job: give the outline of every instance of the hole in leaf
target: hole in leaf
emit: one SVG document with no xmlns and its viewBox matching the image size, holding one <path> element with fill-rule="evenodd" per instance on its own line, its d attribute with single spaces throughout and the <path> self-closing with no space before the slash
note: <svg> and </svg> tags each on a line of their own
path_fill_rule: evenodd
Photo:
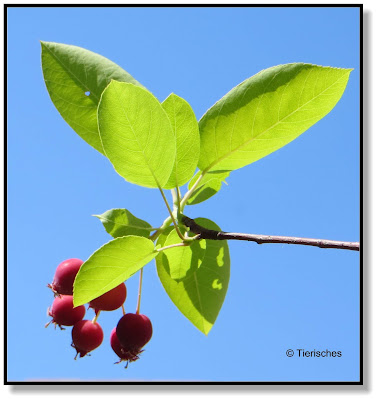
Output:
<svg viewBox="0 0 377 400">
<path fill-rule="evenodd" d="M 218 280 L 220 279 L 215 279 L 212 283 L 212 287 L 213 289 L 222 290 L 222 283 Z"/>
<path fill-rule="evenodd" d="M 224 266 L 224 247 L 222 247 L 219 249 L 219 253 L 216 258 L 217 263 L 218 267 L 220 267 Z"/>
<path fill-rule="evenodd" d="M 86 96 L 90 96 L 90 91 L 86 91 L 85 94 Z"/>
</svg>

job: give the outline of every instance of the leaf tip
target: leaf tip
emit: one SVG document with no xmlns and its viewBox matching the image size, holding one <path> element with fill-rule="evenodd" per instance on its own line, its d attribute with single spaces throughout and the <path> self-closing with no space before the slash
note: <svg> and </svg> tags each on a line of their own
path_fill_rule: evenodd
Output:
<svg viewBox="0 0 377 400">
<path fill-rule="evenodd" d="M 41 44 L 41 48 L 42 47 L 48 48 L 52 43 L 53 45 L 53 42 L 43 41 L 44 40 L 39 40 L 39 43 Z"/>
<path fill-rule="evenodd" d="M 47 42 L 40 40 L 39 41 L 41 47 L 41 51 L 43 51 L 43 49 L 47 47 Z"/>
<path fill-rule="evenodd" d="M 73 296 L 73 307 L 75 308 L 84 304 L 86 303 L 84 303 L 79 300 L 77 300 L 77 295 L 76 297 L 74 293 Z"/>
<path fill-rule="evenodd" d="M 204 328 L 199 330 L 202 332 L 207 338 L 208 336 L 208 335 L 211 330 L 212 326 L 208 327 L 202 327 Z"/>
</svg>

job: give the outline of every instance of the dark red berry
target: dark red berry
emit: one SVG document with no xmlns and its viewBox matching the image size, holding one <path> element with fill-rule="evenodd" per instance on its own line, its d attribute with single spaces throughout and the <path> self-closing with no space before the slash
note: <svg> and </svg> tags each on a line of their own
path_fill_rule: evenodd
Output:
<svg viewBox="0 0 377 400">
<path fill-rule="evenodd" d="M 95 299 L 89 302 L 89 306 L 95 310 L 110 311 L 116 310 L 122 306 L 126 299 L 127 294 L 127 290 L 125 285 L 126 284 L 122 283 L 106 293 Z"/>
<path fill-rule="evenodd" d="M 47 285 L 56 293 L 62 295 L 73 295 L 73 284 L 76 276 L 83 262 L 82 260 L 74 258 L 63 261 L 60 265 L 59 263 L 55 273 L 52 284 Z"/>
<path fill-rule="evenodd" d="M 101 326 L 97 322 L 93 322 L 89 320 L 82 320 L 75 324 L 72 330 L 72 346 L 76 349 L 77 353 L 75 358 L 75 360 L 78 354 L 83 357 L 88 353 L 100 346 L 103 340 L 104 335 Z"/>
<path fill-rule="evenodd" d="M 126 369 L 129 361 L 130 362 L 135 361 L 139 358 L 139 354 L 144 350 L 141 350 L 127 351 L 120 343 L 116 333 L 116 328 L 113 328 L 113 329 L 110 336 L 110 343 L 113 350 L 118 356 L 121 359 L 115 364 L 119 363 L 123 361 L 127 361 L 127 362 Z"/>
<path fill-rule="evenodd" d="M 116 329 L 116 334 L 119 340 L 122 350 L 123 357 L 122 358 L 130 361 L 134 361 L 138 358 L 137 356 L 141 351 L 142 347 L 151 339 L 153 331 L 151 322 L 147 316 L 140 314 L 136 314 L 128 313 L 121 318 L 118 323 Z"/>
<path fill-rule="evenodd" d="M 85 314 L 85 306 L 82 305 L 74 308 L 73 305 L 73 296 L 63 295 L 54 299 L 52 306 L 48 310 L 48 315 L 53 318 L 51 322 L 57 325 L 61 326 L 63 325 L 68 326 L 72 326 L 76 323 L 84 318 Z M 49 323 L 45 326 L 47 326 L 51 323 Z"/>
</svg>

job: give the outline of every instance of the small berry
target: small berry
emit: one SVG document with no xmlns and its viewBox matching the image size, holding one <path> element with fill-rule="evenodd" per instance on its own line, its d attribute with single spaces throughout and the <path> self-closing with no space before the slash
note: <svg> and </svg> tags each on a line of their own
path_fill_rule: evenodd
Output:
<svg viewBox="0 0 377 400">
<path fill-rule="evenodd" d="M 109 291 L 95 299 L 89 302 L 89 306 L 97 311 L 99 310 L 104 311 L 112 311 L 117 309 L 121 307 L 125 301 L 127 294 L 127 290 L 125 284 L 121 282 L 121 284 Z"/>
<path fill-rule="evenodd" d="M 93 322 L 89 320 L 81 320 L 75 324 L 72 330 L 72 346 L 76 349 L 77 353 L 75 359 L 80 355 L 80 357 L 84 357 L 88 353 L 100 346 L 103 340 L 104 335 L 101 326 L 97 322 Z"/>
<path fill-rule="evenodd" d="M 74 258 L 63 261 L 60 265 L 59 263 L 55 273 L 52 284 L 46 285 L 51 288 L 56 294 L 63 295 L 73 295 L 73 284 L 76 276 L 83 262 L 82 260 Z"/>
<path fill-rule="evenodd" d="M 134 361 L 137 360 L 143 346 L 151 339 L 153 331 L 151 322 L 147 316 L 140 314 L 136 314 L 128 313 L 121 318 L 118 323 L 116 329 L 116 335 L 119 341 L 121 348 L 122 360 Z M 114 350 L 118 355 L 117 351 Z"/>
<path fill-rule="evenodd" d="M 122 347 L 116 334 L 116 327 L 114 327 L 110 335 L 110 344 L 113 350 L 118 356 L 120 359 L 120 361 L 119 362 L 123 360 L 124 358 L 124 352 L 123 347 Z"/>
<path fill-rule="evenodd" d="M 72 326 L 76 323 L 84 318 L 85 314 L 85 306 L 82 305 L 74 308 L 73 303 L 73 296 L 63 295 L 55 298 L 52 304 L 51 308 L 48 309 L 48 315 L 54 318 L 45 326 L 47 327 L 51 322 L 60 327 L 63 325 L 68 326 Z"/>
<path fill-rule="evenodd" d="M 114 363 L 117 364 L 123 361 L 127 361 L 126 367 L 124 368 L 127 368 L 129 362 L 131 362 L 135 361 L 139 359 L 139 354 L 144 350 L 127 351 L 120 343 L 116 333 L 116 326 L 112 331 L 110 337 L 110 344 L 113 350 L 118 356 L 120 360 Z"/>
</svg>

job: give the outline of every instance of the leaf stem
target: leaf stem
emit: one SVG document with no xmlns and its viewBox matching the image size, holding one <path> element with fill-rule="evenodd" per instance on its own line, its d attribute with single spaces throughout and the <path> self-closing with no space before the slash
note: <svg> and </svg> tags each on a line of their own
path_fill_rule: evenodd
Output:
<svg viewBox="0 0 377 400">
<path fill-rule="evenodd" d="M 176 243 L 178 244 L 174 244 L 163 247 L 159 249 L 156 249 L 157 252 L 164 251 L 164 250 L 176 247 L 187 246 L 190 244 L 188 243 Z"/>
<path fill-rule="evenodd" d="M 207 171 L 203 171 L 194 184 L 189 191 L 185 194 L 180 203 L 180 208 L 182 212 L 187 202 L 193 193 L 197 188 L 199 184 L 205 175 Z"/>
<path fill-rule="evenodd" d="M 171 219 L 173 223 L 179 237 L 183 240 L 184 240 L 184 238 L 182 234 L 179 229 L 174 216 L 172 212 L 168 202 L 162 189 L 159 187 L 160 192 L 164 200 L 166 206 L 169 212 L 170 216 Z"/>
<path fill-rule="evenodd" d="M 137 305 L 136 314 L 139 314 L 140 312 L 140 308 L 141 296 L 142 288 L 143 272 L 143 268 L 140 269 L 139 287 L 138 294 Z"/>
<path fill-rule="evenodd" d="M 180 213 L 180 206 L 181 196 L 180 191 L 178 186 L 173 189 L 171 189 L 172 197 L 173 198 L 174 210 L 177 214 L 178 216 Z"/>
<path fill-rule="evenodd" d="M 148 238 L 153 241 L 159 236 L 161 232 L 161 228 L 159 228 Z"/>
<path fill-rule="evenodd" d="M 178 201 L 178 206 L 177 204 L 178 210 L 178 215 L 182 214 L 181 213 L 181 208 L 180 204 L 181 200 L 181 192 L 179 187 L 177 185 L 176 189 Z"/>
<path fill-rule="evenodd" d="M 171 192 L 173 204 L 173 214 L 177 214 L 178 209 L 177 198 L 177 193 L 175 189 L 176 188 L 172 189 L 171 188 Z"/>
<path fill-rule="evenodd" d="M 163 230 L 169 226 L 173 222 L 178 234 L 182 240 L 185 240 L 181 233 L 177 227 L 175 220 L 167 201 L 161 188 L 159 189 L 164 199 L 166 205 L 169 211 L 170 216 L 166 218 L 162 224 L 149 238 L 153 241 L 160 235 Z M 193 186 L 185 195 L 182 199 L 179 204 L 178 215 L 183 211 L 184 206 L 204 176 L 206 172 L 202 172 Z M 179 188 L 176 188 L 178 195 L 178 199 L 181 200 L 181 194 Z M 173 202 L 176 195 L 177 194 L 172 192 L 173 198 Z"/>
<path fill-rule="evenodd" d="M 157 239 L 163 230 L 169 226 L 170 226 L 171 222 L 172 222 L 172 218 L 170 216 L 166 218 L 162 224 L 149 238 L 149 239 L 153 241 Z"/>
</svg>

